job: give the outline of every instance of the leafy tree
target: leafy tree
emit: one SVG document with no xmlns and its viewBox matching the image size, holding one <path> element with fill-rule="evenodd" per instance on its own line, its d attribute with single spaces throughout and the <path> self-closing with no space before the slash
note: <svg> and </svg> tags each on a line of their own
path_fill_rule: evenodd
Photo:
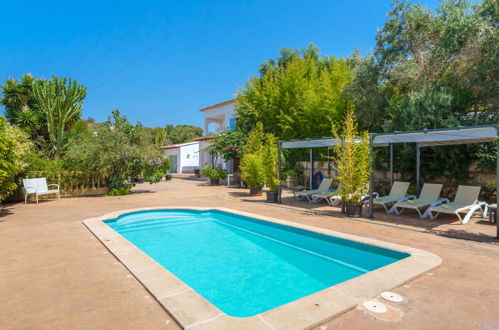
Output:
<svg viewBox="0 0 499 330">
<path fill-rule="evenodd" d="M 213 152 L 222 157 L 226 161 L 230 160 L 239 159 L 242 157 L 244 148 L 246 141 L 246 137 L 243 131 L 237 130 L 226 129 L 222 131 L 221 130 L 220 134 L 214 137 L 210 141 L 211 143 L 209 147 L 209 151 Z"/>
<path fill-rule="evenodd" d="M 187 142 L 198 137 L 201 137 L 203 133 L 202 128 L 194 126 L 188 125 L 166 125 L 165 129 L 167 137 L 166 138 L 168 144 L 175 144 Z"/>
<path fill-rule="evenodd" d="M 14 149 L 15 156 L 13 176 L 13 180 L 17 182 L 20 176 L 23 175 L 30 165 L 30 158 L 34 155 L 35 151 L 34 144 L 30 138 L 27 132 L 24 131 L 17 126 L 8 124 L 5 124 L 5 136 L 13 141 L 14 141 Z"/>
<path fill-rule="evenodd" d="M 159 172 L 164 171 L 168 164 L 163 161 L 160 149 L 150 143 L 148 137 L 143 134 L 142 124 L 132 125 L 126 117 L 120 115 L 119 110 L 114 110 L 111 117 L 103 124 L 97 127 L 96 131 L 91 134 L 86 134 L 72 141 L 68 146 L 64 158 L 69 168 L 94 173 L 96 177 L 105 178 L 110 188 L 123 189 L 130 189 L 138 177 L 144 175 L 153 182 L 157 182 Z"/>
<path fill-rule="evenodd" d="M 144 133 L 150 136 L 151 143 L 155 144 L 158 148 L 162 146 L 187 142 L 192 140 L 198 137 L 202 136 L 202 129 L 199 127 L 187 125 L 167 125 L 164 127 L 156 127 L 152 128 L 144 127 Z"/>
<path fill-rule="evenodd" d="M 49 137 L 50 155 L 62 155 L 65 139 L 65 134 L 70 125 L 80 119 L 83 100 L 86 95 L 86 87 L 71 79 L 61 78 L 53 76 L 50 81 L 40 80 L 33 82 L 33 92 L 34 98 L 40 108 L 45 114 L 47 122 L 47 129 Z"/>
<path fill-rule="evenodd" d="M 332 123 L 341 119 L 346 105 L 346 101 L 343 92 L 345 86 L 352 79 L 352 73 L 346 60 L 333 57 L 321 57 L 318 48 L 312 45 L 303 50 L 289 49 L 282 49 L 280 56 L 276 59 L 270 59 L 261 65 L 258 76 L 252 77 L 238 93 L 236 108 L 238 116 L 238 128 L 247 132 L 253 128 L 257 122 L 261 122 L 266 132 L 271 132 L 281 139 L 320 137 L 329 135 Z"/>
<path fill-rule="evenodd" d="M 498 10 L 497 1 L 485 1 L 475 5 L 466 0 L 443 0 L 438 8 L 434 11 L 408 0 L 396 0 L 385 24 L 376 37 L 377 44 L 373 54 L 364 59 L 355 54 L 350 59 L 356 75 L 347 88 L 347 93 L 356 104 L 360 127 L 373 132 L 384 132 L 439 128 L 494 123 L 498 122 L 497 99 L 499 84 L 497 84 L 499 52 L 498 21 Z M 449 147 L 425 148 L 422 157 L 422 172 L 430 177 L 442 175 L 465 179 L 469 162 L 478 156 L 476 146 L 455 146 Z M 411 144 L 397 147 L 396 158 L 397 169 L 408 174 L 414 171 L 415 147 Z M 379 163 L 386 163 L 386 156 Z M 455 166 L 456 162 L 463 166 Z"/>
<path fill-rule="evenodd" d="M 16 185 L 13 179 L 16 169 L 16 162 L 15 141 L 10 138 L 6 135 L 6 128 L 5 119 L 2 117 L 0 117 L 0 201 L 4 200 L 7 197 L 14 191 L 17 186 Z"/>
</svg>

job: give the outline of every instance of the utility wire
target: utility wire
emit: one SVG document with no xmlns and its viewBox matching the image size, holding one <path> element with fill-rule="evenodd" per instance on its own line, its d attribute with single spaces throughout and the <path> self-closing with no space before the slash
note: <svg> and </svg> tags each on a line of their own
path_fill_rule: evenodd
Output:
<svg viewBox="0 0 499 330">
<path fill-rule="evenodd" d="M 186 22 L 173 31 L 164 39 L 161 41 L 165 41 L 174 36 L 197 20 L 205 16 L 210 12 L 220 5 L 223 0 L 217 0 L 209 7 L 201 12 L 190 20 Z M 120 74 L 141 59 L 161 46 L 161 42 L 159 42 L 155 45 L 142 54 L 131 61 L 115 73 L 105 79 L 93 89 L 96 90 L 109 81 Z"/>
<path fill-rule="evenodd" d="M 127 5 L 113 20 L 109 26 L 107 26 L 97 39 L 95 41 L 87 50 L 78 60 L 68 72 L 65 76 L 69 76 L 74 70 L 90 53 L 97 45 L 106 34 L 110 31 L 112 27 L 114 27 L 123 16 L 127 13 L 130 8 L 137 0 L 131 0 Z"/>
<path fill-rule="evenodd" d="M 99 62 L 106 56 L 122 42 L 145 23 L 150 16 L 165 5 L 166 5 L 166 1 L 164 0 L 160 0 L 160 1 L 156 7 L 155 7 L 150 11 L 138 22 L 120 39 L 111 46 L 102 56 L 98 58 L 93 62 L 81 73 L 80 72 L 80 76 L 84 75 L 89 71 Z"/>
</svg>

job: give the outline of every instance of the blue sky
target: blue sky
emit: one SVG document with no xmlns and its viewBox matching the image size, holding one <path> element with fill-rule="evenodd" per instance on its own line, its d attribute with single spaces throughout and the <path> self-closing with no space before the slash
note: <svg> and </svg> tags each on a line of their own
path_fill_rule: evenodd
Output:
<svg viewBox="0 0 499 330">
<path fill-rule="evenodd" d="M 89 88 L 84 105 L 84 117 L 92 116 L 99 121 L 105 120 L 113 108 L 117 108 L 133 122 L 139 121 L 148 126 L 163 126 L 167 124 L 189 124 L 202 126 L 202 117 L 199 109 L 231 98 L 250 76 L 256 74 L 259 64 L 266 59 L 276 57 L 282 47 L 302 48 L 313 42 L 324 55 L 347 56 L 358 48 L 365 55 L 373 48 L 376 31 L 383 26 L 391 0 L 323 0 L 309 1 L 287 0 L 181 0 L 63 1 L 59 0 L 43 1 L 4 1 L 0 15 L 0 20 L 3 24 L 3 32 L 0 36 L 0 80 L 30 72 L 36 77 L 64 76 L 68 74 Z M 419 2 L 431 7 L 437 6 L 437 0 L 423 0 Z"/>
</svg>

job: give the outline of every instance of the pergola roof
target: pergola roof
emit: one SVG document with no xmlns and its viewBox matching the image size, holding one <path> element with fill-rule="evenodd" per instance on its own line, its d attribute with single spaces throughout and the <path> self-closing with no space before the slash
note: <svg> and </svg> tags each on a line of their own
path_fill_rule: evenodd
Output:
<svg viewBox="0 0 499 330">
<path fill-rule="evenodd" d="M 497 125 L 485 125 L 487 126 L 464 127 L 441 129 L 424 130 L 408 132 L 398 132 L 383 134 L 376 134 L 374 138 L 374 146 L 383 146 L 392 143 L 418 143 L 422 146 L 437 146 L 442 145 L 465 144 L 473 143 L 492 142 L 496 140 L 498 136 L 497 129 Z"/>
<path fill-rule="evenodd" d="M 378 147 L 387 145 L 391 143 L 418 143 L 422 146 L 432 146 L 461 144 L 491 142 L 495 141 L 498 137 L 497 130 L 498 125 L 483 125 L 485 126 L 465 127 L 424 130 L 416 131 L 375 134 L 374 139 L 374 146 Z M 326 137 L 324 138 L 317 138 L 298 140 L 281 141 L 281 147 L 285 149 L 301 148 L 333 147 L 339 144 L 338 139 Z"/>
<path fill-rule="evenodd" d="M 337 139 L 331 138 L 317 138 L 313 139 L 293 140 L 285 141 L 281 141 L 281 147 L 286 149 L 299 148 L 305 148 L 328 147 L 332 147 L 337 145 L 339 141 Z"/>
</svg>

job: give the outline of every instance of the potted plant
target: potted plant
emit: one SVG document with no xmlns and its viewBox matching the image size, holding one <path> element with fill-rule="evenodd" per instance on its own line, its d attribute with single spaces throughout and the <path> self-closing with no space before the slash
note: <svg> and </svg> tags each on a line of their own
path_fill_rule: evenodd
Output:
<svg viewBox="0 0 499 330">
<path fill-rule="evenodd" d="M 213 185 L 219 185 L 220 180 L 225 178 L 227 176 L 227 172 L 223 169 L 210 165 L 202 169 L 201 173 L 202 172 L 203 176 L 208 177 L 210 180 L 210 184 Z"/>
<path fill-rule="evenodd" d="M 338 176 L 341 183 L 340 193 L 343 202 L 346 215 L 352 217 L 360 217 L 362 214 L 362 200 L 367 193 L 368 189 L 368 185 L 371 173 L 370 164 L 370 157 L 369 134 L 366 132 L 359 132 L 353 111 L 349 109 L 346 114 L 343 124 L 343 137 L 340 138 L 336 128 L 333 133 L 339 141 L 339 144 L 334 159 L 337 164 L 340 175 Z"/>
<path fill-rule="evenodd" d="M 201 173 L 200 169 L 196 168 L 193 172 L 196 178 L 200 178 Z"/>
<path fill-rule="evenodd" d="M 241 162 L 241 169 L 243 180 L 249 185 L 250 189 L 250 196 L 262 196 L 262 188 L 265 182 L 264 166 L 263 165 L 262 157 L 260 153 L 252 153 L 250 154 L 245 154 Z"/>
<path fill-rule="evenodd" d="M 277 175 L 277 162 L 278 154 L 277 141 L 275 137 L 271 134 L 267 134 L 266 144 L 263 147 L 262 151 L 264 172 L 266 184 L 269 189 L 266 193 L 267 195 L 267 202 L 274 203 L 278 203 L 278 190 L 281 183 Z"/>
<path fill-rule="evenodd" d="M 258 122 L 254 129 L 250 132 L 241 161 L 240 167 L 242 178 L 250 187 L 250 196 L 261 196 L 262 192 L 262 187 L 265 182 L 265 175 L 263 158 L 264 158 L 263 152 L 264 142 L 266 135 L 263 130 L 263 125 Z"/>
</svg>

